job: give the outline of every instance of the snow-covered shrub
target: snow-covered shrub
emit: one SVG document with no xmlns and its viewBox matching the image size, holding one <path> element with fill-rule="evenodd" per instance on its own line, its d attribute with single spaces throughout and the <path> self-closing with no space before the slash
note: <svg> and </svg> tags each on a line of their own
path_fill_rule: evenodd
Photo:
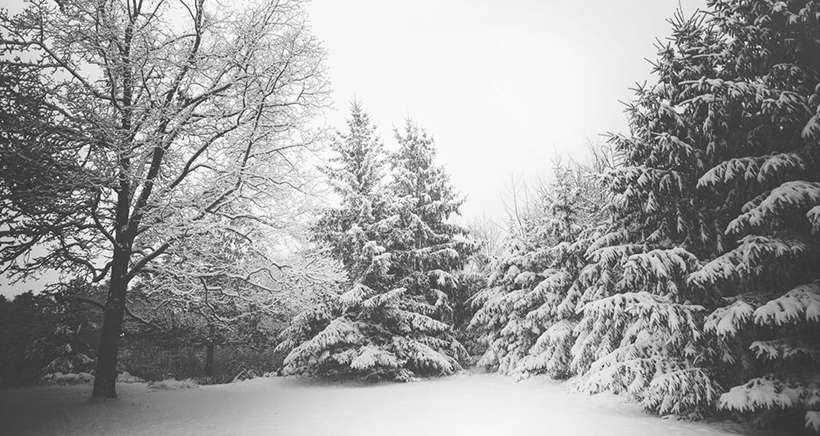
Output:
<svg viewBox="0 0 820 436">
<path fill-rule="evenodd" d="M 89 372 L 93 369 L 95 361 L 83 353 L 75 352 L 71 344 L 66 343 L 57 348 L 57 355 L 52 361 L 48 363 L 43 370 L 48 373 L 72 373 Z"/>
<path fill-rule="evenodd" d="M 718 396 L 718 389 L 708 372 L 692 363 L 697 355 L 700 337 L 699 314 L 705 309 L 701 306 L 671 303 L 667 298 L 645 292 L 618 294 L 586 304 L 583 317 L 574 330 L 578 337 L 571 351 L 573 356 L 572 365 L 577 373 L 584 374 L 580 383 L 581 390 L 593 393 L 607 390 L 631 395 L 646 408 L 662 414 L 675 414 L 680 415 L 701 414 L 708 410 Z"/>
<path fill-rule="evenodd" d="M 199 384 L 195 380 L 191 379 L 175 380 L 177 379 L 166 379 L 159 381 L 155 381 L 148 383 L 148 388 L 152 390 L 173 390 L 194 389 L 199 388 Z"/>
<path fill-rule="evenodd" d="M 92 383 L 94 380 L 94 376 L 88 372 L 68 373 L 58 372 L 49 373 L 45 374 L 40 380 L 45 383 L 65 385 L 76 384 L 83 384 Z"/>
</svg>

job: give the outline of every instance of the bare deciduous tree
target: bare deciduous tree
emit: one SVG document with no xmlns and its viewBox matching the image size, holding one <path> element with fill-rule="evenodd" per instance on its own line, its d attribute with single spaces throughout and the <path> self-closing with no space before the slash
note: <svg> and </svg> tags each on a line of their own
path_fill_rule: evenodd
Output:
<svg viewBox="0 0 820 436">
<path fill-rule="evenodd" d="M 151 268 L 181 241 L 213 231 L 213 226 L 247 219 L 274 226 L 272 201 L 282 197 L 283 190 L 300 188 L 299 151 L 317 139 L 308 127 L 313 112 L 324 104 L 327 90 L 322 47 L 306 28 L 302 0 L 242 1 L 240 8 L 197 0 L 62 0 L 55 3 L 35 0 L 19 15 L 0 14 L 0 48 L 2 52 L 3 92 L 8 101 L 34 101 L 30 111 L 15 103 L 3 104 L 2 166 L 18 165 L 3 177 L 0 189 L 0 260 L 6 273 L 20 277 L 48 268 L 87 274 L 98 281 L 108 278 L 110 286 L 105 307 L 93 396 L 115 397 L 117 351 L 129 282 Z M 28 76 L 28 85 L 15 84 L 8 76 Z"/>
</svg>

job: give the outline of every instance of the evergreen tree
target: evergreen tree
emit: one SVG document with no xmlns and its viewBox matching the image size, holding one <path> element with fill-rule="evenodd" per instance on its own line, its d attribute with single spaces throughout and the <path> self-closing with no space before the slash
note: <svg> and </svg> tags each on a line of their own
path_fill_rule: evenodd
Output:
<svg viewBox="0 0 820 436">
<path fill-rule="evenodd" d="M 312 230 L 315 240 L 330 247 L 333 256 L 340 260 L 349 272 L 351 278 L 356 279 L 368 275 L 367 269 L 371 264 L 371 257 L 375 255 L 374 246 L 367 243 L 377 238 L 373 224 L 385 217 L 384 182 L 386 170 L 385 153 L 381 140 L 377 135 L 375 127 L 359 102 L 353 102 L 351 109 L 351 115 L 347 123 L 347 132 L 338 132 L 330 148 L 334 154 L 330 160 L 330 164 L 323 171 L 335 193 L 341 199 L 341 207 L 326 209 Z"/>
<path fill-rule="evenodd" d="M 461 267 L 473 244 L 462 229 L 447 221 L 460 205 L 445 173 L 435 164 L 432 142 L 426 134 L 408 123 L 405 136 L 397 135 L 399 150 L 391 158 L 393 177 L 386 193 L 390 201 L 385 203 L 384 214 L 357 222 L 359 243 L 333 246 L 339 257 L 345 261 L 354 284 L 332 304 L 315 307 L 298 316 L 284 334 L 283 349 L 292 349 L 285 360 L 284 374 L 354 377 L 369 380 L 389 379 L 402 381 L 421 376 L 450 374 L 462 368 L 459 361 L 465 357 L 463 346 L 456 340 L 449 322 L 452 313 L 448 292 L 456 288 L 452 271 Z M 344 169 L 351 174 L 377 174 L 362 167 L 375 159 L 348 159 Z M 356 187 L 376 185 L 348 177 L 343 184 L 352 188 L 344 192 L 356 192 Z M 366 204 L 351 198 L 344 201 L 344 205 Z M 327 221 L 343 215 L 338 213 L 322 218 Z M 346 145 L 340 154 L 354 155 Z"/>
<path fill-rule="evenodd" d="M 432 138 L 408 120 L 403 133 L 395 132 L 399 148 L 391 157 L 392 180 L 389 188 L 393 204 L 390 215 L 379 224 L 387 249 L 391 252 L 392 260 L 389 274 L 397 280 L 398 285 L 408 290 L 407 296 L 423 304 L 417 310 L 442 321 L 450 323 L 453 315 L 452 298 L 459 287 L 453 273 L 462 269 L 468 257 L 475 251 L 476 245 L 465 229 L 449 220 L 452 216 L 457 215 L 463 200 L 458 197 L 444 169 L 435 163 L 435 150 Z M 425 304 L 433 306 L 424 309 Z"/>
<path fill-rule="evenodd" d="M 688 106 L 687 84 L 717 69 L 706 47 L 721 37 L 713 28 L 703 25 L 705 15 L 698 13 L 688 19 L 678 12 L 672 21 L 673 33 L 668 43 L 659 47 L 659 55 L 653 69 L 658 82 L 636 88 L 636 97 L 628 108 L 630 136 L 612 136 L 611 142 L 622 159 L 620 166 L 608 173 L 606 182 L 612 197 L 607 207 L 612 215 L 607 231 L 586 250 L 589 263 L 580 274 L 580 294 L 576 309 L 582 315 L 574 330 L 577 337 L 572 348 L 572 372 L 583 375 L 581 389 L 590 392 L 610 391 L 627 393 L 648 409 L 664 414 L 699 414 L 709 411 L 717 396 L 717 387 L 707 366 L 701 321 L 705 307 L 713 300 L 711 295 L 687 286 L 686 277 L 700 266 L 698 256 L 712 251 L 716 241 L 711 205 L 698 196 L 695 185 L 704 167 L 704 153 L 708 147 L 701 132 L 702 114 Z"/>
<path fill-rule="evenodd" d="M 820 432 L 820 247 L 820 51 L 820 5 L 815 1 L 755 2 L 716 0 L 709 3 L 715 14 L 710 24 L 727 37 L 711 45 L 710 54 L 722 68 L 687 86 L 692 96 L 690 104 L 695 111 L 709 114 L 702 132 L 710 145 L 707 170 L 696 183 L 705 196 L 714 200 L 720 212 L 716 226 L 726 240 L 699 270 L 688 277 L 692 287 L 720 292 L 726 304 L 708 315 L 705 326 L 720 349 L 722 383 L 731 389 L 720 397 L 719 408 L 741 412 L 784 427 L 788 421 Z"/>
<path fill-rule="evenodd" d="M 639 88 L 630 112 L 631 136 L 612 138 L 624 158 L 624 165 L 610 175 L 613 218 L 609 232 L 589 249 L 590 264 L 581 275 L 585 293 L 578 308 L 584 315 L 575 330 L 578 337 L 572 351 L 574 371 L 584 374 L 582 387 L 593 392 L 605 389 L 630 392 L 649 409 L 662 413 L 701 413 L 711 410 L 721 387 L 749 380 L 719 397 L 718 407 L 745 412 L 800 412 L 807 427 L 817 427 L 818 390 L 817 385 L 817 234 L 812 222 L 818 201 L 817 115 L 817 65 L 817 5 L 811 2 L 752 3 L 728 0 L 709 2 L 714 12 L 687 18 L 677 14 L 670 43 L 662 48 L 654 69 L 659 82 Z M 707 308 L 730 303 L 703 319 Z"/>
<path fill-rule="evenodd" d="M 517 220 L 522 228 L 510 232 L 505 253 L 494 265 L 486 288 L 472 300 L 480 307 L 469 326 L 481 333 L 486 350 L 479 361 L 479 365 L 507 373 L 522 374 L 547 373 L 557 377 L 569 376 L 569 349 L 573 342 L 574 308 L 573 296 L 577 295 L 576 278 L 584 262 L 585 250 L 596 230 L 600 215 L 600 189 L 591 169 L 579 166 L 567 167 L 558 165 L 554 170 L 555 180 L 542 191 L 533 215 Z"/>
<path fill-rule="evenodd" d="M 556 242 L 549 248 L 550 268 L 544 272 L 548 277 L 536 287 L 541 305 L 526 315 L 529 324 L 540 327 L 536 331 L 540 333 L 519 367 L 522 374 L 547 374 L 556 378 L 565 378 L 574 374 L 570 365 L 572 346 L 576 337 L 575 330 L 578 320 L 576 308 L 578 299 L 582 292 L 580 275 L 586 265 L 586 251 L 599 235 L 607 212 L 600 206 L 605 203 L 607 193 L 602 188 L 599 176 L 603 162 L 597 160 L 592 167 L 577 167 L 574 171 L 558 168 L 554 192 L 549 204 L 549 218 L 546 227 Z"/>
</svg>

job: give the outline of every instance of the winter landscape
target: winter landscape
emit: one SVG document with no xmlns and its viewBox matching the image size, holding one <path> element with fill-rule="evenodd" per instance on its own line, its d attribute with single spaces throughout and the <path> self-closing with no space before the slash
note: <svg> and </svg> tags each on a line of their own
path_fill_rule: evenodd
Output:
<svg viewBox="0 0 820 436">
<path fill-rule="evenodd" d="M 813 0 L 564 1 L 418 2 L 267 0 L 31 0 L 3 2 L 0 21 L 0 434 L 553 435 L 810 435 L 820 433 L 820 2 Z"/>
</svg>

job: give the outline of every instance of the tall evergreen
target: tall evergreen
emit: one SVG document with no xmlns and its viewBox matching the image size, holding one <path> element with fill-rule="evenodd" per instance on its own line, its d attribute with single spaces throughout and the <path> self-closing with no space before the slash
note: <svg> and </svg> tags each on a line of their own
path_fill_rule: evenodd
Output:
<svg viewBox="0 0 820 436">
<path fill-rule="evenodd" d="M 699 13 L 687 18 L 678 12 L 672 21 L 673 32 L 667 43 L 659 46 L 659 53 L 653 69 L 657 82 L 637 88 L 635 97 L 628 109 L 630 134 L 613 136 L 611 142 L 622 159 L 621 165 L 607 175 L 611 220 L 606 231 L 587 251 L 589 263 L 580 274 L 580 288 L 584 290 L 578 301 L 577 310 L 583 315 L 575 329 L 577 337 L 572 349 L 572 371 L 583 376 L 581 386 L 588 392 L 607 390 L 627 393 L 648 409 L 664 414 L 700 414 L 710 410 L 719 393 L 707 364 L 701 322 L 706 307 L 714 300 L 712 295 L 687 286 L 686 277 L 700 266 L 698 256 L 711 252 L 717 240 L 710 207 L 697 193 L 696 184 L 704 169 L 704 154 L 709 146 L 703 139 L 701 113 L 694 111 L 688 103 L 687 84 L 713 72 L 717 68 L 705 47 L 720 39 L 720 35 L 704 24 L 705 15 Z"/>
<path fill-rule="evenodd" d="M 340 260 L 354 281 L 366 279 L 373 266 L 371 261 L 379 250 L 372 242 L 376 236 L 373 224 L 385 217 L 385 176 L 387 175 L 386 154 L 381 140 L 376 133 L 376 128 L 359 102 L 353 102 L 350 117 L 347 121 L 347 132 L 338 132 L 330 147 L 333 154 L 328 165 L 322 169 L 331 187 L 340 200 L 339 207 L 326 209 L 313 228 L 314 239 L 329 246 L 334 257 Z"/>
<path fill-rule="evenodd" d="M 284 369 L 285 374 L 352 377 L 368 380 L 388 379 L 405 381 L 422 376 L 450 374 L 461 369 L 460 361 L 467 355 L 462 345 L 455 339 L 450 322 L 452 312 L 448 292 L 456 287 L 451 271 L 461 267 L 473 245 L 463 229 L 448 222 L 461 205 L 446 175 L 435 163 L 432 141 L 425 133 L 408 123 L 404 137 L 398 133 L 399 150 L 390 156 L 392 177 L 383 194 L 389 200 L 372 209 L 372 203 L 358 198 L 362 188 L 378 186 L 365 178 L 341 177 L 342 210 L 347 207 L 358 212 L 354 215 L 337 209 L 325 215 L 318 227 L 333 230 L 318 235 L 331 244 L 335 253 L 345 264 L 353 282 L 351 288 L 332 303 L 315 307 L 298 316 L 283 334 L 282 350 L 289 350 Z M 377 159 L 370 157 L 349 159 L 343 156 L 356 156 L 359 149 L 374 150 L 378 147 L 360 147 L 356 139 L 337 143 L 337 151 L 345 160 L 343 173 L 377 175 L 370 166 Z M 353 124 L 349 138 L 371 137 L 366 135 L 353 136 L 353 131 L 372 131 L 361 116 Z M 345 229 L 355 237 L 337 237 Z M 351 225 L 343 222 L 352 216 L 356 218 Z"/>
<path fill-rule="evenodd" d="M 457 214 L 463 201 L 457 194 L 443 168 L 435 163 L 435 150 L 432 138 L 424 131 L 408 120 L 403 132 L 395 132 L 399 148 L 391 157 L 392 180 L 389 189 L 393 203 L 392 214 L 379 224 L 388 250 L 392 253 L 392 263 L 389 272 L 413 299 L 432 304 L 432 308 L 420 309 L 422 313 L 431 314 L 437 319 L 450 323 L 453 311 L 450 300 L 458 284 L 453 273 L 463 268 L 468 256 L 475 250 L 475 243 L 464 228 L 450 221 Z"/>
<path fill-rule="evenodd" d="M 687 86 L 693 110 L 706 114 L 703 132 L 708 145 L 708 169 L 696 183 L 699 189 L 718 206 L 719 214 L 716 224 L 725 242 L 689 280 L 694 288 L 719 292 L 725 305 L 707 316 L 705 328 L 714 337 L 720 351 L 722 384 L 731 389 L 720 397 L 719 407 L 783 425 L 802 426 L 820 431 L 820 246 L 820 50 L 820 3 L 808 0 L 777 2 L 745 2 L 726 0 L 708 2 L 714 13 L 711 24 L 724 38 L 709 47 L 710 56 L 722 67 Z"/>
</svg>

